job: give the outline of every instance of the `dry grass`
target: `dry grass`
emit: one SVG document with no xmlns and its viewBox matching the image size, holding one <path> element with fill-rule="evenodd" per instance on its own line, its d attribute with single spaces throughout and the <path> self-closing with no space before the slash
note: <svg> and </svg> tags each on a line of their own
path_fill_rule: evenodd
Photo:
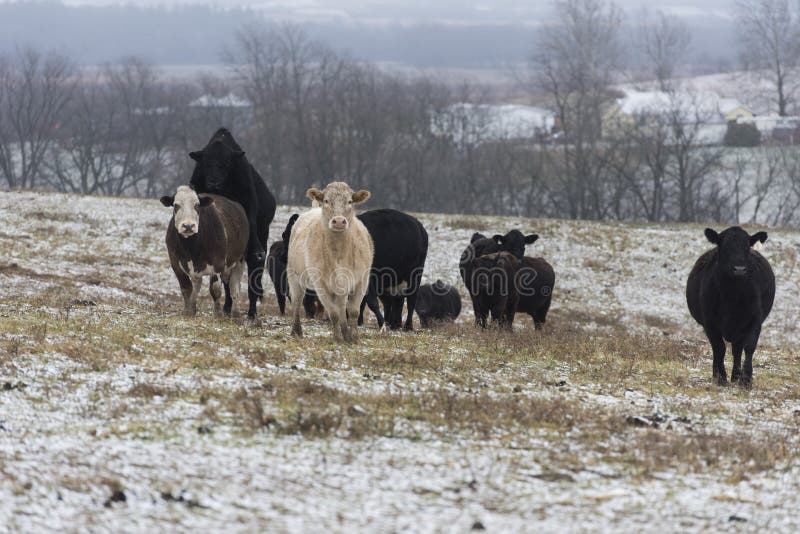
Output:
<svg viewBox="0 0 800 534">
<path fill-rule="evenodd" d="M 457 230 L 471 230 L 477 232 L 485 232 L 490 230 L 490 225 L 485 221 L 476 217 L 468 218 L 470 217 L 454 217 L 447 220 L 446 223 L 450 228 Z"/>
<path fill-rule="evenodd" d="M 59 291 L 47 290 L 21 302 L 6 302 L 0 317 L 0 372 L 11 373 L 17 360 L 43 354 L 62 354 L 78 371 L 66 371 L 45 386 L 38 384 L 42 403 L 76 390 L 91 377 L 101 377 L 134 363 L 149 374 L 123 386 L 103 382 L 95 386 L 83 409 L 84 416 L 108 420 L 114 434 L 160 440 L 175 434 L 175 420 L 153 418 L 154 411 L 176 402 L 198 407 L 199 418 L 190 422 L 197 428 L 222 425 L 243 436 L 264 432 L 314 439 L 360 440 L 381 437 L 415 440 L 475 439 L 534 448 L 545 455 L 553 468 L 583 468 L 590 456 L 618 466 L 625 472 L 645 475 L 668 469 L 698 472 L 722 470 L 735 479 L 783 465 L 797 452 L 796 439 L 778 431 L 761 429 L 756 433 L 743 424 L 724 430 L 679 424 L 643 429 L 629 424 L 629 417 L 642 414 L 623 403 L 598 403 L 591 394 L 621 400 L 629 391 L 661 399 L 662 409 L 678 415 L 693 413 L 693 420 L 726 418 L 723 402 L 755 403 L 764 410 L 775 410 L 785 401 L 800 396 L 796 358 L 789 352 L 776 352 L 768 367 L 757 367 L 754 390 L 721 389 L 711 384 L 709 347 L 674 335 L 630 335 L 616 316 L 554 312 L 544 331 L 535 331 L 528 316 L 520 316 L 515 333 L 476 329 L 472 324 L 452 324 L 412 334 L 381 335 L 366 326 L 359 346 L 340 346 L 329 340 L 326 324 L 317 323 L 324 333 L 321 337 L 290 338 L 287 319 L 275 320 L 274 304 L 266 303 L 263 323 L 214 319 L 207 313 L 190 320 L 181 316 L 178 300 L 142 308 L 128 302 L 93 305 L 67 286 Z M 0 268 L 36 280 L 41 276 L 12 264 Z M 196 388 L 169 385 L 170 377 L 190 377 Z M 652 317 L 647 323 L 669 332 L 674 326 Z M 99 275 L 99 284 L 116 283 Z M 587 322 L 601 329 L 586 329 Z"/>
</svg>

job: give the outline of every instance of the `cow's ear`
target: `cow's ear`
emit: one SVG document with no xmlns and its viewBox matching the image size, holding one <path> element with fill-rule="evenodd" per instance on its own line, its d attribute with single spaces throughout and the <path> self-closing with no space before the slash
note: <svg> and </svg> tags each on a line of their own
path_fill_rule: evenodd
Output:
<svg viewBox="0 0 800 534">
<path fill-rule="evenodd" d="M 196 162 L 200 162 L 202 159 L 202 151 L 194 151 L 189 153 L 190 158 Z"/>
<path fill-rule="evenodd" d="M 719 242 L 719 235 L 717 232 L 710 228 L 706 228 L 704 233 L 709 242 L 713 244 L 718 244 Z"/>
<path fill-rule="evenodd" d="M 233 152 L 232 156 L 234 160 L 240 159 L 244 157 L 245 153 L 245 152 L 241 150 L 238 150 Z"/>
<path fill-rule="evenodd" d="M 768 237 L 767 232 L 761 231 L 754 234 L 749 237 L 749 243 L 751 247 L 758 242 L 764 243 Z"/>
<path fill-rule="evenodd" d="M 501 245 L 503 244 L 505 239 L 503 235 L 497 234 L 492 237 L 492 238 L 495 242 Z"/>
<path fill-rule="evenodd" d="M 352 200 L 354 204 L 358 204 L 362 203 L 366 201 L 371 197 L 371 193 L 367 190 L 357 190 L 352 195 Z"/>
<path fill-rule="evenodd" d="M 311 188 L 306 191 L 306 196 L 312 201 L 322 202 L 324 198 L 324 193 L 316 188 Z"/>
<path fill-rule="evenodd" d="M 538 240 L 539 236 L 536 234 L 530 234 L 525 237 L 525 244 L 531 244 Z"/>
<path fill-rule="evenodd" d="M 484 239 L 487 237 L 482 234 L 478 232 L 475 232 L 472 236 L 470 242 L 470 243 L 474 243 L 476 241 L 480 239 Z"/>
<path fill-rule="evenodd" d="M 174 196 L 165 195 L 160 198 L 160 202 L 166 207 L 170 207 L 173 206 L 174 202 Z"/>
<path fill-rule="evenodd" d="M 211 197 L 207 196 L 203 196 L 199 198 L 199 206 L 202 207 L 207 207 L 213 204 L 215 200 Z"/>
</svg>

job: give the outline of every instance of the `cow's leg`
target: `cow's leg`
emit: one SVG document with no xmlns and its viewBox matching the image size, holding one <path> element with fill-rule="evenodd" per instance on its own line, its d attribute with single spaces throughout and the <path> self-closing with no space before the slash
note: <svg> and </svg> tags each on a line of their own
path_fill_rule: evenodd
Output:
<svg viewBox="0 0 800 534">
<path fill-rule="evenodd" d="M 738 382 L 740 377 L 741 371 L 741 358 L 744 344 L 742 340 L 732 343 L 733 363 L 730 378 L 731 383 Z"/>
<path fill-rule="evenodd" d="M 173 270 L 179 283 L 184 303 L 184 315 L 189 316 L 194 316 L 196 313 L 196 305 L 192 306 L 192 298 L 193 286 L 191 278 L 183 272 L 178 270 Z"/>
<path fill-rule="evenodd" d="M 249 255 L 247 259 L 248 275 L 248 297 L 249 305 L 247 314 L 249 319 L 255 319 L 256 313 L 257 303 L 259 296 L 263 294 L 262 279 L 264 268 L 264 263 L 259 261 L 252 256 Z"/>
<path fill-rule="evenodd" d="M 223 287 L 225 296 L 223 308 L 223 312 L 225 316 L 230 316 L 233 303 L 231 295 L 231 289 L 229 283 L 223 280 Z"/>
<path fill-rule="evenodd" d="M 292 313 L 292 335 L 299 337 L 302 337 L 302 328 L 300 320 L 300 314 L 302 306 L 302 296 L 305 292 L 305 288 L 300 285 L 299 277 L 289 276 L 288 279 L 289 291 Z"/>
<path fill-rule="evenodd" d="M 225 285 L 227 293 L 226 298 L 227 315 L 232 315 L 236 318 L 239 314 L 240 283 L 245 267 L 245 262 L 242 260 L 235 265 L 231 270 L 229 276 L 229 280 Z M 228 301 L 230 301 L 230 305 L 228 305 Z"/>
<path fill-rule="evenodd" d="M 385 319 L 391 330 L 396 330 L 402 328 L 402 315 L 403 297 L 396 297 L 390 294 L 381 297 L 381 300 L 384 306 Z"/>
<path fill-rule="evenodd" d="M 285 315 L 286 297 L 280 290 L 276 290 L 276 298 L 278 303 L 280 315 Z"/>
<path fill-rule="evenodd" d="M 347 321 L 345 305 L 345 296 L 338 295 L 318 290 L 317 293 L 318 298 L 325 308 L 330 318 L 333 336 L 334 340 L 339 342 L 344 341 L 349 341 L 350 336 L 347 327 Z"/>
<path fill-rule="evenodd" d="M 247 215 L 248 221 L 249 234 L 247 248 L 248 262 L 252 261 L 258 263 L 264 266 L 266 261 L 266 240 L 262 243 L 261 235 L 265 232 L 260 231 L 259 224 L 258 209 L 254 204 L 256 199 L 247 199 L 249 202 L 242 203 Z"/>
<path fill-rule="evenodd" d="M 358 324 L 358 315 L 359 309 L 363 304 L 364 299 L 360 299 L 353 295 L 347 296 L 347 302 L 346 309 L 348 329 L 350 336 L 349 342 L 358 342 L 358 334 L 357 330 Z"/>
<path fill-rule="evenodd" d="M 418 268 L 411 273 L 408 291 L 406 295 L 407 316 L 404 328 L 407 332 L 413 330 L 413 316 L 415 308 L 418 290 L 421 284 L 422 269 Z"/>
<path fill-rule="evenodd" d="M 196 315 L 197 307 L 197 300 L 198 296 L 202 283 L 202 277 L 191 277 L 191 290 L 189 294 L 186 315 L 193 317 Z"/>
<path fill-rule="evenodd" d="M 550 304 L 550 300 L 548 300 L 541 306 L 540 306 L 532 316 L 536 330 L 542 330 L 543 327 L 546 321 L 546 317 L 549 310 Z"/>
<path fill-rule="evenodd" d="M 509 331 L 513 331 L 513 323 L 515 316 L 516 310 L 516 306 L 507 306 L 504 314 L 503 323 L 504 328 L 508 329 Z"/>
<path fill-rule="evenodd" d="M 502 327 L 505 309 L 505 303 L 504 302 L 500 303 L 496 303 L 489 308 L 489 314 L 491 318 L 491 324 L 495 326 Z"/>
<path fill-rule="evenodd" d="M 285 314 L 285 304 L 286 300 L 287 286 L 285 270 L 282 272 L 278 269 L 276 257 L 271 256 L 267 256 L 267 271 L 273 284 L 275 291 L 280 313 L 281 315 Z"/>
<path fill-rule="evenodd" d="M 753 376 L 752 360 L 760 335 L 761 326 L 757 325 L 748 335 L 744 344 L 745 358 L 744 365 L 740 381 L 740 385 L 747 387 L 751 387 Z"/>
<path fill-rule="evenodd" d="M 487 323 L 487 313 L 481 310 L 481 306 L 479 300 L 476 296 L 470 293 L 470 297 L 472 302 L 476 325 L 486 329 Z"/>
<path fill-rule="evenodd" d="M 720 333 L 706 327 L 705 332 L 712 346 L 713 356 L 713 365 L 712 378 L 720 385 L 727 385 L 727 375 L 724 363 L 724 358 L 726 349 L 724 339 Z"/>
<path fill-rule="evenodd" d="M 209 287 L 209 291 L 213 301 L 214 314 L 218 317 L 223 316 L 222 288 L 222 282 L 218 274 L 212 274 L 210 278 Z"/>
<path fill-rule="evenodd" d="M 367 292 L 360 306 L 360 311 L 357 323 L 360 327 L 363 323 L 363 314 L 364 304 L 368 305 L 370 310 L 375 316 L 380 330 L 383 330 L 386 319 L 382 313 L 380 307 L 375 289 L 369 289 Z"/>
</svg>

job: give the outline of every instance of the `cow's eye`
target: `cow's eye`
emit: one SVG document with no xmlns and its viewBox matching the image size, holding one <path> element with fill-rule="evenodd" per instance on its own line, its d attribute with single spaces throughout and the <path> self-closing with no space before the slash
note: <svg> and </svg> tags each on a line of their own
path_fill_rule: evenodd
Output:
<svg viewBox="0 0 800 534">
<path fill-rule="evenodd" d="M 173 206 L 175 211 L 179 210 L 180 208 L 181 207 L 177 204 L 174 204 Z"/>
</svg>

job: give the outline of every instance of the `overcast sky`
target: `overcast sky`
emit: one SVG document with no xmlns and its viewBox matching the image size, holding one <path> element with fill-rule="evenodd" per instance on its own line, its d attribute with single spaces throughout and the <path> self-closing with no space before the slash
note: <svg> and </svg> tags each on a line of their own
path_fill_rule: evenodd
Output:
<svg viewBox="0 0 800 534">
<path fill-rule="evenodd" d="M 263 10 L 273 16 L 287 19 L 323 22 L 338 21 L 381 23 L 418 23 L 423 22 L 460 24 L 483 23 L 539 23 L 551 4 L 551 0 L 479 0 L 475 1 L 453 0 L 265 0 L 257 1 L 229 0 L 65 0 L 66 4 L 85 5 L 129 4 L 147 6 L 210 4 L 222 7 L 241 7 L 246 6 Z M 648 2 L 641 0 L 620 0 L 616 3 L 630 12 L 645 6 L 692 18 L 709 16 L 728 17 L 733 6 L 733 0 L 705 0 L 701 2 L 689 0 L 665 0 Z"/>
</svg>

